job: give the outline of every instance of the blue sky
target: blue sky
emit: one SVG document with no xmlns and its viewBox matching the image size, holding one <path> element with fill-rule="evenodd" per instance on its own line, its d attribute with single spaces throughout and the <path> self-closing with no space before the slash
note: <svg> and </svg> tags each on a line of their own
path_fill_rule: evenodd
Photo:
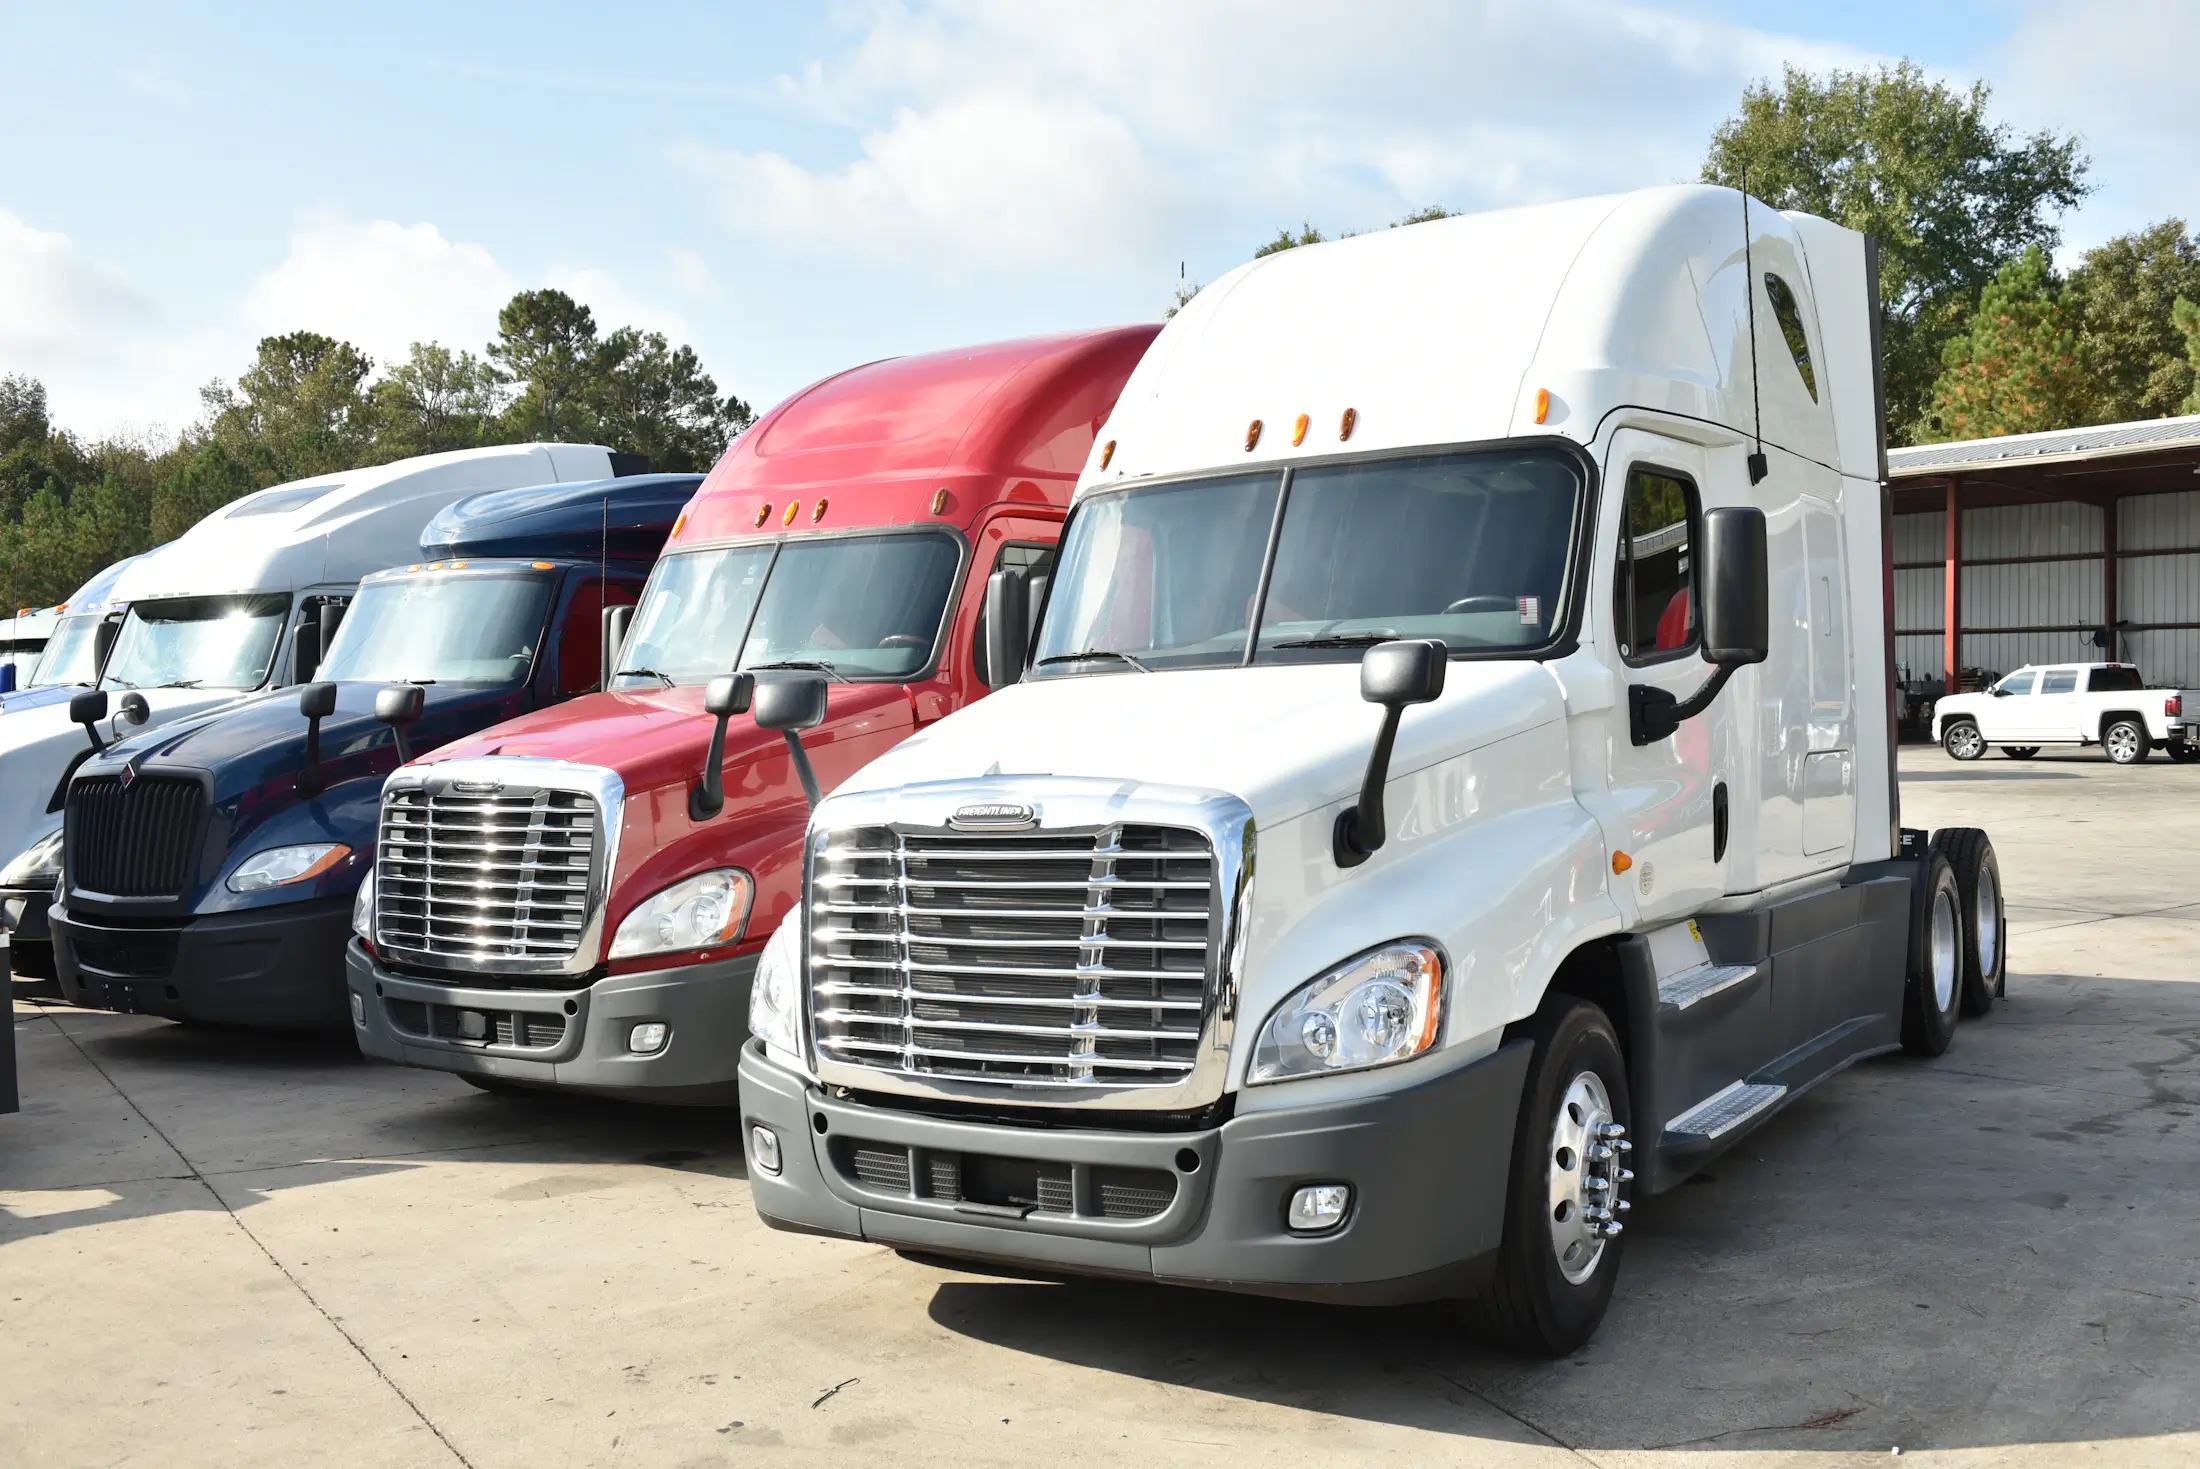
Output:
<svg viewBox="0 0 2200 1469">
<path fill-rule="evenodd" d="M 1939 76 L 1994 82 L 1999 116 L 2018 127 L 2077 131 L 2095 158 L 2098 194 L 2064 224 L 2073 247 L 2191 207 L 2200 106 L 2180 67 L 2200 44 L 2200 7 L 2171 0 L 1808 4 L 1787 0 L 1350 0 L 944 0 L 940 3 L 296 6 L 0 3 L 11 95 L 0 115 L 0 369 L 42 376 L 63 422 L 88 430 L 182 427 L 195 413 L 197 385 L 240 369 L 259 334 L 305 325 L 350 338 L 385 360 L 419 337 L 479 349 L 512 289 L 556 283 L 589 302 L 606 325 L 636 321 L 693 343 L 722 385 L 762 407 L 827 371 L 892 353 L 1159 315 L 1184 264 L 1193 280 L 1212 280 L 1285 223 L 1369 228 L 1425 203 L 1468 209 L 1688 178 L 1744 83 L 1791 61 L 1813 69 L 1909 55 Z"/>
</svg>

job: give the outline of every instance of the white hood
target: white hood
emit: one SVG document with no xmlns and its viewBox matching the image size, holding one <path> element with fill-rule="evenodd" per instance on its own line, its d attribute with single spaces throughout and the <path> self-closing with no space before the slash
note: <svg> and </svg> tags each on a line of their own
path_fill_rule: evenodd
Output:
<svg viewBox="0 0 2200 1469">
<path fill-rule="evenodd" d="M 1244 801 L 1261 824 L 1269 827 L 1357 793 L 1383 712 L 1359 697 L 1359 664 L 1352 662 L 1142 673 L 1133 670 L 1027 682 L 994 693 L 904 742 L 850 778 L 839 790 L 851 793 L 903 785 L 994 776 L 1065 775 L 1226 792 Z M 1453 662 L 1440 700 L 1406 710 L 1391 763 L 1391 779 L 1564 717 L 1558 682 L 1534 662 Z"/>
<path fill-rule="evenodd" d="M 56 784 L 75 756 L 89 747 L 84 728 L 70 720 L 67 702 L 36 709 L 18 710 L 0 722 L 0 865 L 5 863 L 60 825 L 61 813 L 46 811 Z M 151 713 L 146 724 L 124 724 L 116 711 L 121 694 L 110 692 L 110 715 L 99 724 L 102 739 L 111 743 L 188 715 L 228 703 L 242 696 L 235 690 L 154 689 L 142 691 Z"/>
</svg>

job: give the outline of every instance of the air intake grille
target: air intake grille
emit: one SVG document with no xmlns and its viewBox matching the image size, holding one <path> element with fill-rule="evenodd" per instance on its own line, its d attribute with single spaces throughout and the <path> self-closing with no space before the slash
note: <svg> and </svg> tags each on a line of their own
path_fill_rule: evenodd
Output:
<svg viewBox="0 0 2200 1469">
<path fill-rule="evenodd" d="M 377 945 L 411 953 L 469 959 L 496 958 L 563 959 L 575 953 L 588 922 L 599 828 L 596 800 L 585 793 L 563 790 L 481 796 L 438 794 L 412 787 L 385 792 L 377 852 L 375 927 Z"/>
<path fill-rule="evenodd" d="M 884 826 L 836 831 L 813 871 L 811 1001 L 815 1044 L 830 1060 L 886 1071 L 1024 1085 L 1162 1086 L 1180 1082 L 1193 1072 L 1208 998 L 1214 879 L 1212 845 L 1200 831 L 1128 824 L 1094 831 L 1001 834 L 903 833 Z"/>
<path fill-rule="evenodd" d="M 71 890 L 130 898 L 178 898 L 193 884 L 203 840 L 206 805 L 205 788 L 195 779 L 139 774 L 126 787 L 118 776 L 87 776 L 71 782 L 66 807 L 66 864 Z"/>
</svg>

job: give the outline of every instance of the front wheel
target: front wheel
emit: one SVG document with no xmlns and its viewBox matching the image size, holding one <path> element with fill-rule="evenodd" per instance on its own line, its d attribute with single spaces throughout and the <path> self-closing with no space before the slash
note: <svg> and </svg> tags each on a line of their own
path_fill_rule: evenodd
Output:
<svg viewBox="0 0 2200 1469">
<path fill-rule="evenodd" d="M 1625 1164 L 1633 1146 L 1626 1136 L 1631 1115 L 1624 1059 L 1613 1026 L 1600 1008 L 1560 997 L 1538 1015 L 1534 1057 L 1517 1121 L 1503 1240 L 1494 1277 L 1482 1295 L 1461 1306 L 1469 1327 L 1492 1344 L 1524 1355 L 1562 1357 L 1590 1341 L 1608 1308 L 1620 1264 L 1626 1186 L 1634 1176 Z"/>
<path fill-rule="evenodd" d="M 1960 901 L 1962 952 L 1961 1010 L 1966 1017 L 1982 1017 L 1990 1012 L 1994 1000 L 2006 994 L 2006 922 L 1997 860 L 1990 839 L 1982 829 L 1944 828 L 1932 834 L 1931 849 L 1945 856 L 1954 874 Z"/>
<path fill-rule="evenodd" d="M 2128 718 L 2119 718 L 2108 725 L 2102 734 L 2102 744 L 2110 761 L 2120 765 L 2129 765 L 2143 762 L 2149 753 L 2150 741 L 2145 729 L 2139 721 Z"/>
<path fill-rule="evenodd" d="M 1966 719 L 1949 724 L 1943 731 L 1942 745 L 1948 755 L 1959 761 L 1976 761 L 1984 755 L 1987 745 L 1974 722 Z"/>
</svg>

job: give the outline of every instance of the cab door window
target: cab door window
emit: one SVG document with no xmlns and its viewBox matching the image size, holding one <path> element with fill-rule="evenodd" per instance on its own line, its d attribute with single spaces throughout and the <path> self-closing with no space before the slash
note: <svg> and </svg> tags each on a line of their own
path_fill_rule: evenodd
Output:
<svg viewBox="0 0 2200 1469">
<path fill-rule="evenodd" d="M 1640 465 L 1630 471 L 1625 486 L 1615 564 L 1614 624 L 1621 657 L 1631 665 L 1660 661 L 1694 649 L 1697 643 L 1693 545 L 1701 515 L 1697 490 L 1684 476 Z"/>
<path fill-rule="evenodd" d="M 2073 669 L 2049 670 L 2045 673 L 2040 691 L 2042 695 L 2062 695 L 2075 693 L 2077 681 L 2077 671 Z"/>
<path fill-rule="evenodd" d="M 2022 696 L 2031 695 L 2034 691 L 2037 675 L 2031 671 L 2006 676 L 1995 688 L 1995 693 L 2006 696 Z"/>
</svg>

